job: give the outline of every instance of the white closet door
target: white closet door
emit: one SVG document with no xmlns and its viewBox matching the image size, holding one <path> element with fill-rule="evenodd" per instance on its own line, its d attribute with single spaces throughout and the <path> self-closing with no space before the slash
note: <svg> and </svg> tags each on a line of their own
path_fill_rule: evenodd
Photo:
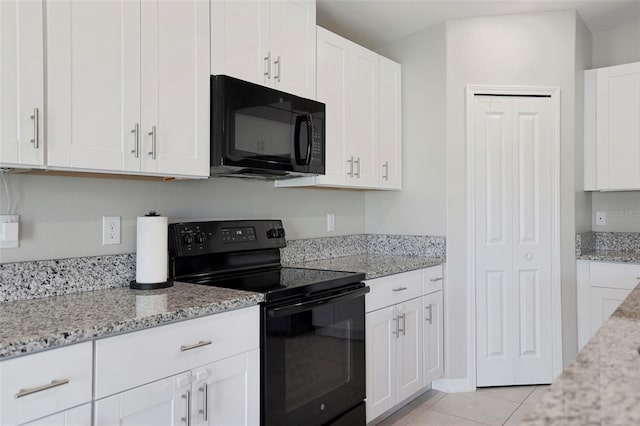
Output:
<svg viewBox="0 0 640 426">
<path fill-rule="evenodd" d="M 546 98 L 522 98 L 477 96 L 475 100 L 474 129 L 476 160 L 476 284 L 477 386 L 486 386 L 543 383 L 550 383 L 552 378 L 551 313 L 551 236 L 550 129 L 550 100 Z"/>
</svg>

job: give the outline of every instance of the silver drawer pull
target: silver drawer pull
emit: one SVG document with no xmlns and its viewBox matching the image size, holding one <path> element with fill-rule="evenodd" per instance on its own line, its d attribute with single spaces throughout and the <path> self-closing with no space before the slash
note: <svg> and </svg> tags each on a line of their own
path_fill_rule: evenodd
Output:
<svg viewBox="0 0 640 426">
<path fill-rule="evenodd" d="M 443 277 L 438 277 L 436 278 L 431 278 L 430 281 L 433 282 L 442 281 L 443 279 Z"/>
<path fill-rule="evenodd" d="M 63 379 L 59 380 L 53 380 L 48 384 L 36 387 L 25 389 L 20 389 L 15 395 L 16 399 L 46 390 L 67 384 L 69 383 L 69 379 Z"/>
<path fill-rule="evenodd" d="M 425 321 L 428 321 L 431 326 L 432 322 L 433 319 L 432 316 L 433 313 L 432 304 L 430 304 L 424 308 L 429 311 L 429 315 L 428 319 L 425 319 Z"/>
<path fill-rule="evenodd" d="M 407 287 L 400 287 L 392 289 L 393 292 L 397 292 L 407 290 Z"/>
<path fill-rule="evenodd" d="M 186 351 L 213 344 L 212 343 L 212 341 L 208 340 L 210 341 L 201 341 L 195 344 L 189 345 L 182 345 L 180 348 L 181 351 Z"/>
</svg>

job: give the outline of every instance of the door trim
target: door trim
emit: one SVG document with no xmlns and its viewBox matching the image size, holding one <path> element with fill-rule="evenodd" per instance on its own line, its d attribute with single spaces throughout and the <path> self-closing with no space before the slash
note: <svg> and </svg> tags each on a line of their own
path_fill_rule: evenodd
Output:
<svg viewBox="0 0 640 426">
<path fill-rule="evenodd" d="M 466 181 L 467 222 L 466 245 L 468 255 L 467 260 L 467 360 L 468 382 L 470 390 L 475 390 L 477 381 L 476 356 L 476 283 L 475 275 L 476 213 L 475 208 L 476 192 L 474 183 L 475 173 L 475 149 L 473 133 L 473 104 L 474 96 L 481 94 L 489 94 L 501 96 L 549 96 L 551 103 L 550 125 L 551 131 L 551 208 L 553 216 L 551 222 L 551 257 L 551 304 L 552 322 L 555 326 L 552 331 L 553 373 L 554 379 L 562 372 L 562 337 L 560 247 L 560 87 L 518 86 L 466 85 L 465 90 L 466 103 L 465 107 Z"/>
</svg>

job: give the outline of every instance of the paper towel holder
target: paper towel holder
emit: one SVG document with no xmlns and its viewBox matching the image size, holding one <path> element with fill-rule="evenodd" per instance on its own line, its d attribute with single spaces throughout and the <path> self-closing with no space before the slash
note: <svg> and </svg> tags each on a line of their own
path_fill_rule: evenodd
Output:
<svg viewBox="0 0 640 426">
<path fill-rule="evenodd" d="M 135 280 L 130 281 L 130 288 L 138 290 L 151 290 L 167 288 L 173 286 L 173 279 L 169 277 L 166 281 L 147 283 L 141 283 Z M 156 211 L 151 211 L 144 217 L 153 217 L 160 216 Z"/>
</svg>

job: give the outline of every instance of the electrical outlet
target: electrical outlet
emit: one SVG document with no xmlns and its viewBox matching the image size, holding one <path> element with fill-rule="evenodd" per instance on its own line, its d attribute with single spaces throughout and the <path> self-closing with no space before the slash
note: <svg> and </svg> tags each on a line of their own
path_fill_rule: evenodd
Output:
<svg viewBox="0 0 640 426">
<path fill-rule="evenodd" d="M 121 243 L 121 216 L 103 216 L 103 224 L 102 229 L 103 233 L 102 244 L 105 245 L 116 245 Z"/>
<path fill-rule="evenodd" d="M 595 225 L 603 226 L 606 225 L 607 220 L 606 219 L 606 212 L 604 212 L 598 211 L 600 212 L 596 212 L 595 221 Z"/>
<path fill-rule="evenodd" d="M 333 213 L 328 213 L 327 216 L 327 232 L 331 232 L 335 231 L 335 214 Z"/>
</svg>

